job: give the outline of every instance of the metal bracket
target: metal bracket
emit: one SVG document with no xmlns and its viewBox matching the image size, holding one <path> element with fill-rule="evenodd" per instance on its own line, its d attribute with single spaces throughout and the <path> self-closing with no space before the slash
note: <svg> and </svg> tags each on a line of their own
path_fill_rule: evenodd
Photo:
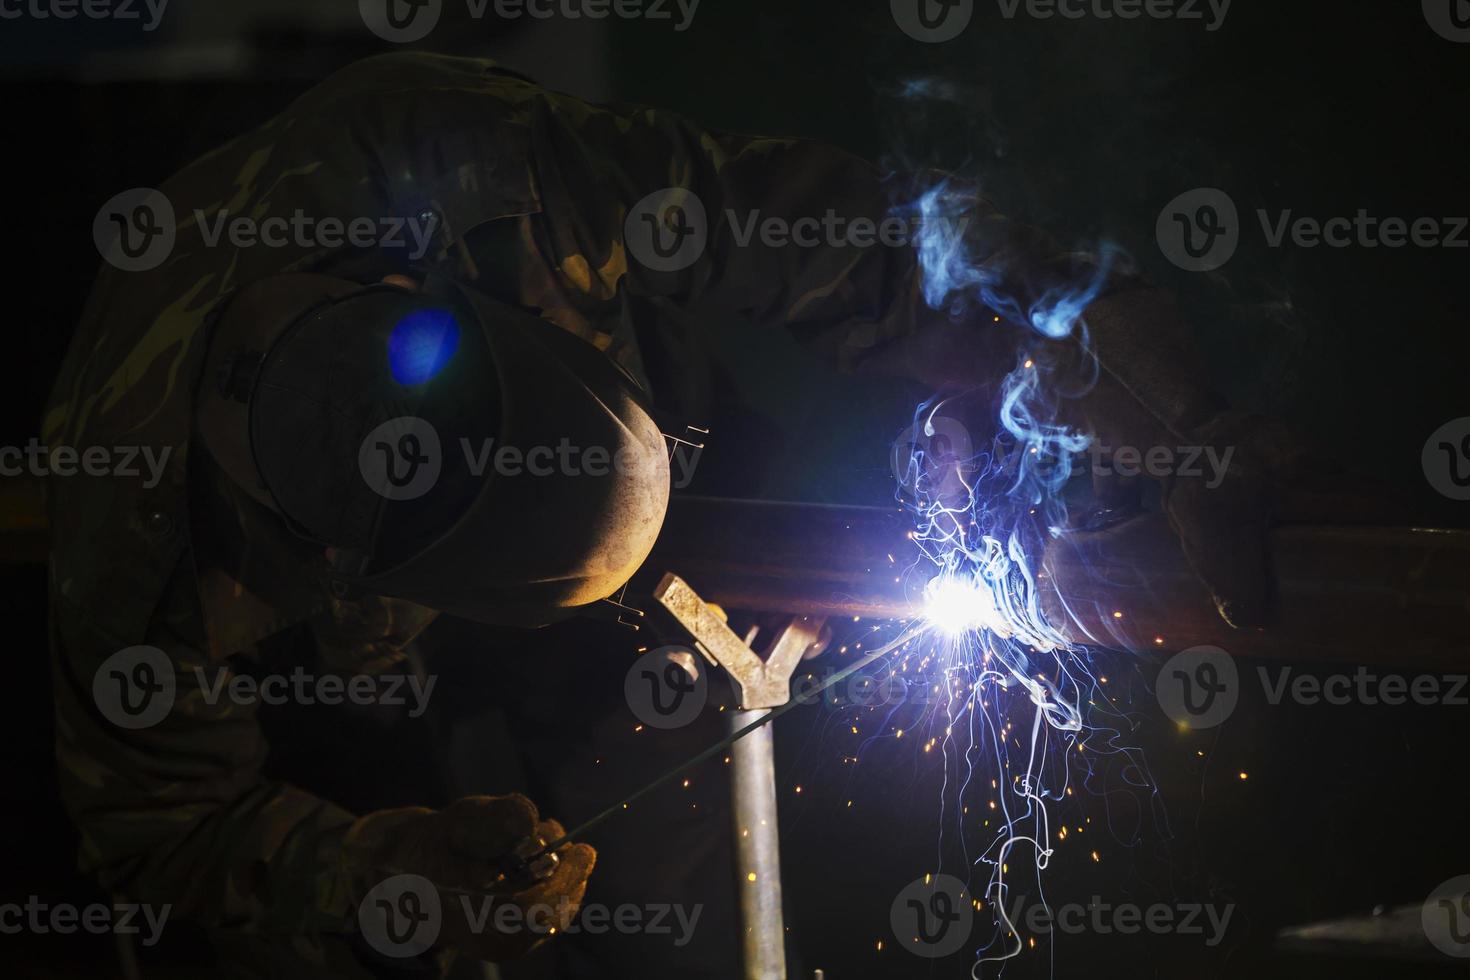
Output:
<svg viewBox="0 0 1470 980">
<path fill-rule="evenodd" d="M 793 619 L 779 631 L 766 659 L 762 660 L 684 580 L 673 574 L 666 574 L 655 589 L 654 596 L 692 635 L 704 653 L 727 671 L 739 688 L 740 707 L 747 710 L 776 708 L 790 700 L 790 679 L 805 653 L 818 639 L 824 620 L 819 617 L 804 617 Z"/>
</svg>

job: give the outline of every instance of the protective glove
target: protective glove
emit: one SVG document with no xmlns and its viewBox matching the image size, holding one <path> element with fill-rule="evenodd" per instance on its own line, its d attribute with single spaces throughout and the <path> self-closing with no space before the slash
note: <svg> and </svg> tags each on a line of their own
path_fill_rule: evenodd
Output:
<svg viewBox="0 0 1470 980">
<path fill-rule="evenodd" d="M 438 914 L 428 933 L 435 948 L 448 949 L 475 959 L 498 962 L 521 957 L 555 931 L 564 931 L 581 904 L 596 857 L 593 847 L 572 843 L 526 867 L 522 860 L 566 832 L 556 820 L 541 820 L 534 804 L 522 795 L 480 796 L 459 799 L 441 812 L 417 807 L 380 811 L 361 818 L 347 831 L 342 850 L 343 869 L 365 934 L 376 903 L 384 900 L 384 883 L 404 875 L 420 876 L 436 891 Z M 432 906 L 431 896 L 418 894 L 406 908 L 411 915 Z M 400 902 L 401 894 L 386 895 L 389 904 Z"/>
<path fill-rule="evenodd" d="M 1385 519 L 1393 504 L 1376 488 L 1344 481 L 1337 470 L 1307 455 L 1282 425 L 1230 409 L 1212 390 L 1172 294 L 1164 290 L 1135 288 L 1112 294 L 1095 302 L 1085 314 L 1097 370 L 1096 382 L 1079 398 L 1063 402 L 1063 421 L 1093 436 L 1097 446 L 1115 451 L 1126 446 L 1146 455 L 1154 446 L 1169 450 L 1167 471 L 1145 475 L 1158 483 L 1162 507 L 1193 570 L 1206 585 L 1221 616 L 1234 628 L 1258 628 L 1269 621 L 1267 533 L 1272 525 L 1306 519 L 1319 523 L 1356 523 Z"/>
</svg>

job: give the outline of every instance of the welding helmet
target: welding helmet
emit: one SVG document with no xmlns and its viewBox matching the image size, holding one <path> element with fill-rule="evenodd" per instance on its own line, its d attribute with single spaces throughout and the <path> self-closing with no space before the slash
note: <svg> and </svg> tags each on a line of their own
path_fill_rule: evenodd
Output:
<svg viewBox="0 0 1470 980">
<path fill-rule="evenodd" d="M 664 518 L 669 492 L 668 453 L 639 386 L 597 348 L 553 324 L 448 280 L 428 280 L 423 292 L 309 274 L 285 274 L 242 287 L 215 320 L 196 406 L 198 437 L 229 480 L 279 517 L 292 534 L 322 546 L 334 585 L 411 601 L 465 618 L 496 623 L 535 623 L 609 596 L 623 585 L 648 555 Z"/>
</svg>

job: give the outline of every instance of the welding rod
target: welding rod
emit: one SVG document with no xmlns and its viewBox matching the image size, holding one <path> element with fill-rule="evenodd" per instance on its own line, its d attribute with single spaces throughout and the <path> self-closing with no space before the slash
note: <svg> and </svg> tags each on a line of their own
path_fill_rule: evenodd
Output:
<svg viewBox="0 0 1470 980">
<path fill-rule="evenodd" d="M 568 831 L 562 837 L 550 842 L 526 859 L 527 865 L 582 836 L 641 797 L 671 781 L 692 767 L 717 755 L 741 739 L 800 705 L 809 703 L 826 690 L 840 683 L 911 640 L 927 628 L 926 624 L 916 623 L 905 629 L 897 638 L 866 654 L 801 697 L 784 703 L 672 768 L 626 797 Z"/>
</svg>

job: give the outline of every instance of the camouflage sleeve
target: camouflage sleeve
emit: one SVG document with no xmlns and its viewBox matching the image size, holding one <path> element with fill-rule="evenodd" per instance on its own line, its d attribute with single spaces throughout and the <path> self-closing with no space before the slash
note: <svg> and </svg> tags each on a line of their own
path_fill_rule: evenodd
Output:
<svg viewBox="0 0 1470 980">
<path fill-rule="evenodd" d="M 63 796 L 80 830 L 81 864 L 108 889 L 154 905 L 170 905 L 173 918 L 269 935 L 341 930 L 350 911 L 338 872 L 340 840 L 355 818 L 345 810 L 290 785 L 269 781 L 262 773 L 267 747 L 250 700 L 237 701 L 222 692 L 234 674 L 203 653 L 191 562 L 183 561 L 141 647 L 108 649 L 63 614 L 52 618 L 57 698 L 57 755 Z M 311 627 L 329 639 L 328 650 L 350 648 L 360 663 L 388 661 L 426 621 L 372 611 L 360 615 L 339 607 Z"/>
<path fill-rule="evenodd" d="M 737 136 L 707 131 L 669 112 L 596 106 L 510 78 L 499 82 L 528 128 L 528 159 L 540 209 L 519 219 L 513 289 L 518 300 L 597 342 L 596 318 L 623 315 L 622 303 L 741 313 L 758 324 L 785 324 L 803 343 L 848 369 L 858 367 L 920 331 L 955 319 L 971 326 L 1003 318 L 1021 323 L 1035 304 L 1093 276 L 1094 258 L 1061 250 L 1047 236 L 1001 215 L 972 185 L 935 171 L 892 176 L 854 155 L 815 141 Z M 997 308 L 982 316 L 980 296 Z M 978 298 L 964 307 L 956 301 L 962 294 Z"/>
</svg>

